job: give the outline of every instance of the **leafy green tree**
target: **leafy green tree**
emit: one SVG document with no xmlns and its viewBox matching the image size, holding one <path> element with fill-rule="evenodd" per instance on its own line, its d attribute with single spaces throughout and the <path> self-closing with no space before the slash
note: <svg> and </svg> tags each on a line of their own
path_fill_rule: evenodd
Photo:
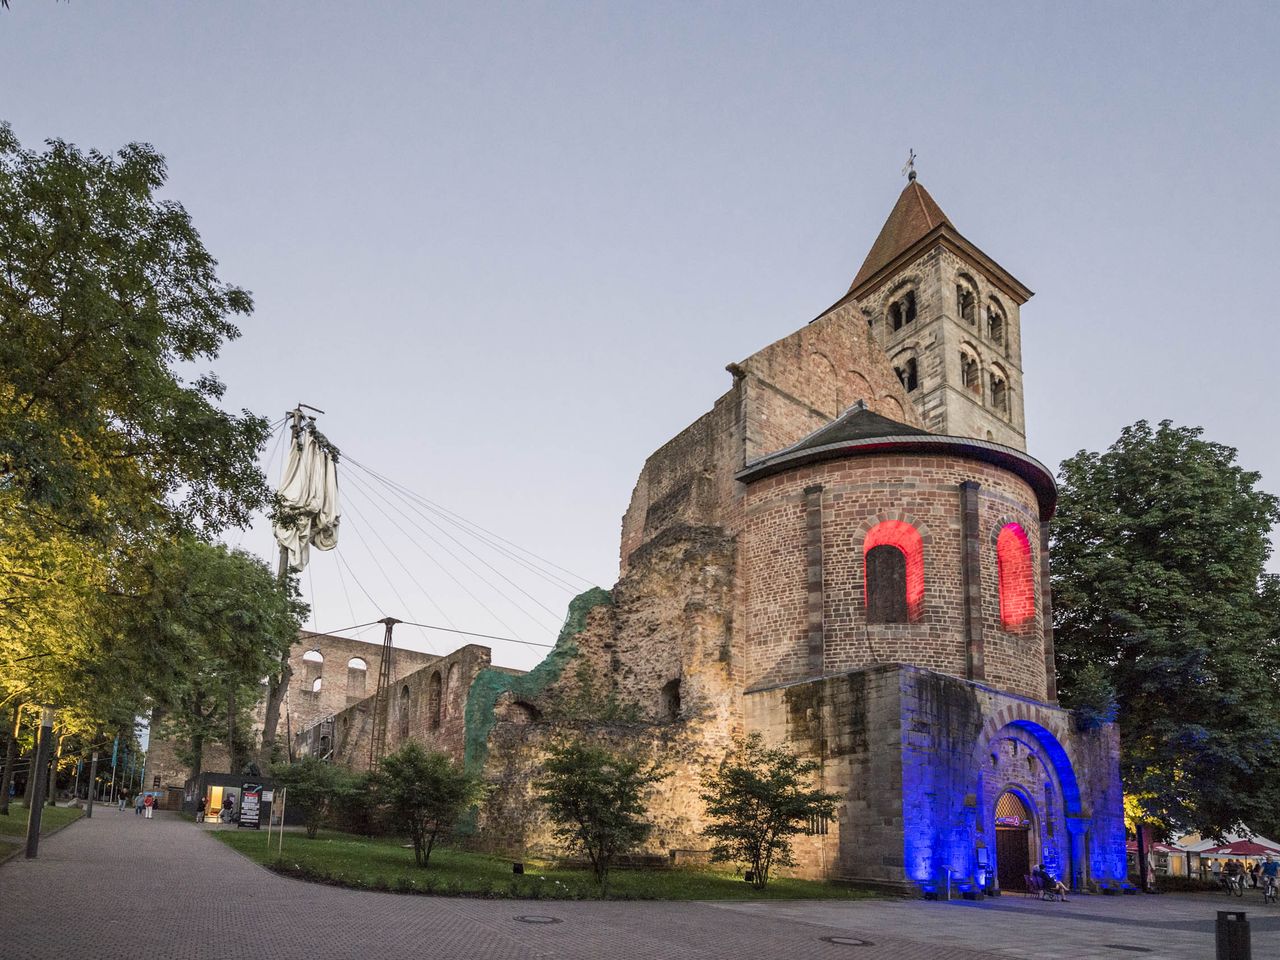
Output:
<svg viewBox="0 0 1280 960">
<path fill-rule="evenodd" d="M 1052 538 L 1055 641 L 1062 699 L 1084 720 L 1104 713 L 1112 690 L 1122 733 L 1121 771 L 1126 792 L 1140 818 L 1168 830 L 1179 827 L 1217 836 L 1242 822 L 1260 828 L 1274 821 L 1276 779 L 1280 772 L 1280 588 L 1263 569 L 1271 550 L 1268 533 L 1280 515 L 1277 498 L 1258 489 L 1259 475 L 1239 467 L 1234 449 L 1203 439 L 1201 429 L 1139 422 L 1125 429 L 1115 444 L 1102 454 L 1081 451 L 1061 465 L 1059 505 Z"/>
<path fill-rule="evenodd" d="M 755 733 L 735 742 L 733 750 L 718 767 L 704 775 L 702 794 L 710 824 L 704 832 L 712 841 L 712 860 L 743 864 L 750 868 L 752 885 L 761 890 L 767 885 L 774 865 L 792 865 L 791 838 L 804 831 L 814 818 L 832 817 L 841 795 L 824 791 L 810 784 L 821 767 L 815 760 L 801 759 L 786 748 L 765 748 L 761 734 Z"/>
<path fill-rule="evenodd" d="M 445 754 L 427 751 L 415 741 L 408 741 L 399 749 L 383 758 L 375 779 L 377 798 L 386 806 L 395 826 L 404 831 L 412 840 L 417 866 L 426 868 L 433 848 L 438 839 L 450 833 L 463 813 L 481 798 L 482 788 L 479 780 Z"/>
<path fill-rule="evenodd" d="M 244 526 L 270 496 L 256 457 L 269 431 L 266 419 L 247 413 L 232 416 L 216 406 L 225 389 L 212 373 L 186 369 L 216 357 L 224 343 L 240 335 L 230 317 L 251 312 L 250 294 L 218 279 L 212 259 L 181 204 L 157 196 L 166 179 L 165 159 L 147 144 L 131 144 L 110 155 L 51 139 L 42 153 L 22 148 L 7 124 L 0 123 L 0 487 L 17 492 L 31 521 L 65 530 L 104 532 L 198 527 L 212 533 L 228 525 Z"/>
<path fill-rule="evenodd" d="M 275 768 L 272 773 L 276 789 L 288 787 L 288 807 L 302 811 L 307 837 L 314 840 L 320 827 L 330 823 L 333 812 L 353 790 L 359 789 L 356 778 L 346 769 L 314 757 L 306 757 L 294 763 Z"/>
<path fill-rule="evenodd" d="M 187 536 L 157 551 L 147 572 L 150 586 L 139 605 L 132 605 L 121 627 L 135 638 L 144 654 L 143 667 L 150 677 L 145 688 L 157 708 L 161 730 L 185 743 L 194 778 L 200 775 L 205 743 L 220 742 L 229 748 L 232 771 L 240 771 L 249 759 L 251 711 L 264 691 L 261 681 L 295 639 L 306 608 L 294 595 L 286 594 L 263 562 L 249 554 Z"/>
<path fill-rule="evenodd" d="M 543 764 L 544 775 L 535 783 L 538 801 L 546 808 L 555 826 L 555 836 L 570 849 L 585 853 L 602 892 L 606 896 L 609 871 L 618 857 L 635 849 L 649 836 L 652 826 L 647 819 L 645 795 L 649 788 L 670 775 L 655 763 L 634 755 L 584 741 L 573 741 L 553 746 Z"/>
</svg>

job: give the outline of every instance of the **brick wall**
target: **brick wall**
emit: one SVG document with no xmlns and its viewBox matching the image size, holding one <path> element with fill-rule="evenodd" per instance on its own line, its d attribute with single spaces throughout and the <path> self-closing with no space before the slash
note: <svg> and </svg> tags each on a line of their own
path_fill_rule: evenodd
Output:
<svg viewBox="0 0 1280 960">
<path fill-rule="evenodd" d="M 1022 479 L 995 466 L 956 457 L 878 455 L 831 461 L 798 468 L 751 483 L 744 497 L 740 567 L 746 593 L 745 647 L 747 654 L 745 681 L 748 687 L 794 681 L 811 675 L 807 635 L 809 592 L 806 542 L 805 489 L 821 485 L 823 672 L 835 672 L 886 662 L 908 663 L 960 677 L 968 676 L 960 483 L 978 482 L 981 595 L 981 634 L 985 657 L 985 682 L 1027 696 L 1044 697 L 1046 688 L 1042 611 L 1038 602 L 1030 620 L 1015 629 L 1001 623 L 995 547 L 996 534 L 1006 522 L 1019 522 L 1031 536 L 1032 574 L 1039 597 L 1039 523 L 1036 496 Z M 910 522 L 924 539 L 924 608 L 915 623 L 867 624 L 864 591 L 863 541 L 869 528 L 887 519 Z"/>
</svg>

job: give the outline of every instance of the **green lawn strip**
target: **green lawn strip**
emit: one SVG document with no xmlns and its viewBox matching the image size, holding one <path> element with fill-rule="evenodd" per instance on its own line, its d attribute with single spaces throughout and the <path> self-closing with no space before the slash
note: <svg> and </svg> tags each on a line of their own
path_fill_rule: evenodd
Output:
<svg viewBox="0 0 1280 960">
<path fill-rule="evenodd" d="M 511 860 L 446 847 L 433 850 L 428 868 L 417 868 L 411 850 L 402 848 L 400 840 L 364 838 L 325 830 L 313 841 L 293 832 L 285 834 L 283 859 L 277 865 L 275 837 L 268 852 L 265 834 L 254 831 L 217 831 L 216 838 L 259 863 L 305 879 L 358 888 L 401 892 L 541 899 L 599 899 L 598 889 L 590 873 L 582 870 L 548 869 L 548 865 L 526 861 L 524 876 L 513 875 Z M 717 900 L 796 899 L 860 899 L 875 896 L 871 891 L 817 881 L 782 878 L 772 879 L 764 891 L 758 891 L 728 870 L 703 868 L 679 868 L 668 870 L 617 870 L 610 875 L 610 899 Z"/>
<path fill-rule="evenodd" d="M 67 825 L 83 815 L 82 808 L 67 806 L 65 807 L 44 807 L 41 820 L 41 837 Z M 16 803 L 11 803 L 9 816 L 0 816 L 0 837 L 26 838 L 28 812 L 26 806 Z"/>
</svg>

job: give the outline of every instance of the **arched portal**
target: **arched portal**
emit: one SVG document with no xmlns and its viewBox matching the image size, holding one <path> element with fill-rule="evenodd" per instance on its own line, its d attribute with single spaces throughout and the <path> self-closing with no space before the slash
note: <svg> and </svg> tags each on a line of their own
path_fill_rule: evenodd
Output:
<svg viewBox="0 0 1280 960">
<path fill-rule="evenodd" d="M 996 869 L 1000 890 L 1021 890 L 1026 888 L 1026 877 L 1032 870 L 1032 848 L 1035 832 L 1031 809 L 1023 797 L 1013 790 L 1006 790 L 997 798 L 994 817 L 996 838 Z"/>
</svg>

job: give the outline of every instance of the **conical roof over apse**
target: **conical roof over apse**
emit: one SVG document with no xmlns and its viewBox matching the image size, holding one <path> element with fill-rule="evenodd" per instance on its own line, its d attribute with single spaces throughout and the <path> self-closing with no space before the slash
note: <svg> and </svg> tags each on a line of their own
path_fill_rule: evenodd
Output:
<svg viewBox="0 0 1280 960">
<path fill-rule="evenodd" d="M 851 292 L 877 273 L 943 223 L 955 229 L 940 207 L 918 180 L 913 178 L 907 184 L 889 215 L 850 287 Z"/>
</svg>

